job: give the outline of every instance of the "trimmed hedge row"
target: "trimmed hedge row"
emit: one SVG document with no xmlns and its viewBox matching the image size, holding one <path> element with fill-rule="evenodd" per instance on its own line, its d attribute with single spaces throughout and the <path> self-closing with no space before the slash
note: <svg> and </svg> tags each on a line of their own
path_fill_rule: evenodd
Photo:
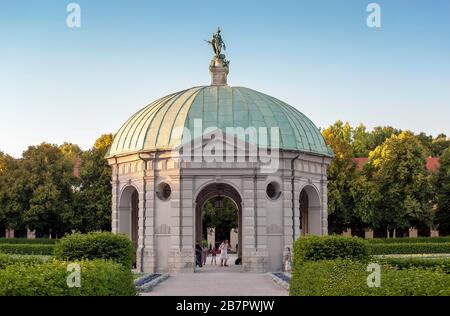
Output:
<svg viewBox="0 0 450 316">
<path fill-rule="evenodd" d="M 386 243 L 390 244 L 391 243 L 445 243 L 450 242 L 450 236 L 446 236 L 444 237 L 428 237 L 406 238 L 408 237 L 402 238 L 380 238 L 366 239 L 370 244 L 374 244 L 381 243 L 385 244 Z"/>
<path fill-rule="evenodd" d="M 380 244 L 373 243 L 369 244 L 369 248 L 372 255 L 397 254 L 421 254 L 444 253 L 450 253 L 450 242 L 446 242 L 444 243 L 441 242 L 437 243 L 378 243 Z"/>
<path fill-rule="evenodd" d="M 27 264 L 23 263 L 6 266 L 4 269 L 0 269 L 0 296 L 106 296 L 130 296 L 136 294 L 131 270 L 118 263 L 99 259 L 90 261 L 80 261 L 80 287 L 69 287 L 67 284 L 67 279 L 71 272 L 67 270 L 68 262 L 54 260 L 40 264 Z"/>
<path fill-rule="evenodd" d="M 387 258 L 380 261 L 382 262 L 396 267 L 400 269 L 419 268 L 426 268 L 433 269 L 445 272 L 445 273 L 450 274 L 450 258 L 436 259 L 409 258 Z"/>
<path fill-rule="evenodd" d="M 86 234 L 77 233 L 65 236 L 56 244 L 54 254 L 56 259 L 71 261 L 73 260 L 90 259 L 110 259 L 120 263 L 129 269 L 132 267 L 133 253 L 134 253 L 132 243 L 126 235 L 118 234 L 113 234 L 109 232 L 94 232 Z"/>
<path fill-rule="evenodd" d="M 290 295 L 299 296 L 304 296 L 308 295 L 317 296 L 423 296 L 425 295 L 446 296 L 450 295 L 450 275 L 444 273 L 433 269 L 413 268 L 400 270 L 384 264 L 381 268 L 381 287 L 368 287 L 367 282 L 367 278 L 370 274 L 366 270 L 367 264 L 349 259 L 334 259 L 336 260 L 305 261 L 300 264 L 296 264 L 292 275 L 292 279 L 290 287 Z"/>
<path fill-rule="evenodd" d="M 341 258 L 352 258 L 358 260 L 364 260 L 368 259 L 369 255 L 367 244 L 363 239 L 356 237 L 330 236 L 321 237 L 311 236 L 298 238 L 294 245 L 294 254 L 295 262 L 299 264 L 303 261 L 310 260 L 314 261 L 319 260 Z"/>
<path fill-rule="evenodd" d="M 58 241 L 57 239 L 41 238 L 32 239 L 22 238 L 6 238 L 2 237 L 1 239 L 0 237 L 0 244 L 54 244 Z"/>
<path fill-rule="evenodd" d="M 35 255 L 52 255 L 55 245 L 49 244 L 0 244 L 0 253 L 14 254 Z"/>
<path fill-rule="evenodd" d="M 45 256 L 27 255 L 19 255 L 1 254 L 0 252 L 0 269 L 6 268 L 7 266 L 17 264 L 32 264 L 43 263 L 49 259 L 50 258 Z"/>
</svg>

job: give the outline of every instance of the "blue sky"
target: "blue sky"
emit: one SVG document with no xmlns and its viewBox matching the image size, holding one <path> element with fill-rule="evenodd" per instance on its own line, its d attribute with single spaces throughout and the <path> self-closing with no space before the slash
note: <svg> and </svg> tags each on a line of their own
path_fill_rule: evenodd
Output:
<svg viewBox="0 0 450 316">
<path fill-rule="evenodd" d="M 369 127 L 384 125 L 436 134 L 442 132 L 450 135 L 450 0 L 411 0 L 369 1 L 357 0 L 299 1 L 237 0 L 215 1 L 190 0 L 136 1 L 115 0 L 42 1 L 0 0 L 0 150 L 17 157 L 29 146 L 45 141 L 60 144 L 66 141 L 79 144 L 83 149 L 89 148 L 100 134 L 110 132 L 115 133 L 130 115 L 155 99 L 167 94 L 193 86 L 209 84 L 208 65 L 213 53 L 204 41 L 220 24 L 227 47 L 226 56 L 231 60 L 229 84 L 249 87 L 269 94 L 291 104 L 308 116 L 321 128 L 339 119 L 355 124 L 362 122 Z M 73 29 L 66 27 L 66 5 L 76 1 L 81 7 L 81 28 Z M 372 1 L 381 5 L 381 28 L 368 28 L 366 7 Z"/>
</svg>

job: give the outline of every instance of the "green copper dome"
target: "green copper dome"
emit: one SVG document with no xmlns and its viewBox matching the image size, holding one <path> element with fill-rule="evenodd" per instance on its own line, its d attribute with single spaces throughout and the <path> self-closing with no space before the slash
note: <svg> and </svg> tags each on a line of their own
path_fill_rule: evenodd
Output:
<svg viewBox="0 0 450 316">
<path fill-rule="evenodd" d="M 277 99 L 262 93 L 243 87 L 232 87 L 224 85 L 213 85 L 209 86 L 196 87 L 166 96 L 150 104 L 135 114 L 123 125 L 115 136 L 107 157 L 117 156 L 144 151 L 161 150 L 169 150 L 182 143 L 183 136 L 177 135 L 174 130 L 180 127 L 187 127 L 193 135 L 194 120 L 201 118 L 204 130 L 209 127 L 217 127 L 225 132 L 227 127 L 241 127 L 245 129 L 249 127 L 279 127 L 280 131 L 279 148 L 285 150 L 291 150 L 328 156 L 332 157 L 332 151 L 327 147 L 319 130 L 306 116 L 291 106 Z"/>
</svg>

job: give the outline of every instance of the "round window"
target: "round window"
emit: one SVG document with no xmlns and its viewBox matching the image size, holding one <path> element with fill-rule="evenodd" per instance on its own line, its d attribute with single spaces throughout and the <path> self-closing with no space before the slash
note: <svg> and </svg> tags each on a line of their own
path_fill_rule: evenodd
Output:
<svg viewBox="0 0 450 316">
<path fill-rule="evenodd" d="M 275 182 L 272 182 L 268 184 L 266 188 L 266 193 L 268 197 L 272 200 L 276 200 L 281 196 L 281 192 L 279 184 Z"/>
<path fill-rule="evenodd" d="M 165 201 L 169 199 L 171 195 L 171 188 L 169 184 L 163 182 L 158 185 L 157 195 L 159 199 Z"/>
</svg>

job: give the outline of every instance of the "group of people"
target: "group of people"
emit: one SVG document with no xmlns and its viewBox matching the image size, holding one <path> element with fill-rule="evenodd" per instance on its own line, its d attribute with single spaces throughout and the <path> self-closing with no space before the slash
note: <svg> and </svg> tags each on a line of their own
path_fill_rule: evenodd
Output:
<svg viewBox="0 0 450 316">
<path fill-rule="evenodd" d="M 230 246 L 228 240 L 226 240 L 221 243 L 219 247 L 215 245 L 211 250 L 205 246 L 201 247 L 199 243 L 197 243 L 195 249 L 196 267 L 201 267 L 206 264 L 207 258 L 209 253 L 211 253 L 211 264 L 217 265 L 217 261 L 216 259 L 219 254 L 220 265 L 221 267 L 225 266 L 226 267 L 228 266 L 227 262 L 229 258 L 228 251 L 230 250 Z"/>
<path fill-rule="evenodd" d="M 219 247 L 215 246 L 210 250 L 205 246 L 201 247 L 199 243 L 196 244 L 195 251 L 196 267 L 201 267 L 206 264 L 207 258 L 209 253 L 211 253 L 211 266 L 214 262 L 215 266 L 217 263 L 216 258 L 219 254 L 220 264 L 221 267 L 225 266 L 226 267 L 228 266 L 227 262 L 229 258 L 228 253 L 230 246 L 227 239 L 221 243 Z M 292 266 L 291 268 L 292 262 L 292 256 L 291 249 L 287 246 L 283 257 L 284 263 L 284 270 L 290 273 Z"/>
</svg>

